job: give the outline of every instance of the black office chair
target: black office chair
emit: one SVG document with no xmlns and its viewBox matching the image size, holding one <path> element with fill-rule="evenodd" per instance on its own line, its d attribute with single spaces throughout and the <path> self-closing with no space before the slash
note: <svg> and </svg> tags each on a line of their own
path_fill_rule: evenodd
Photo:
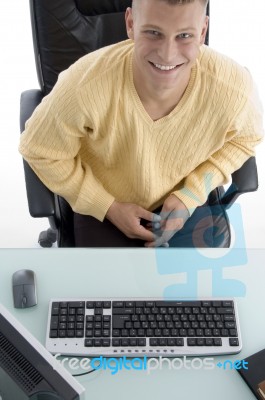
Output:
<svg viewBox="0 0 265 400">
<path fill-rule="evenodd" d="M 124 14 L 127 7 L 131 6 L 131 0 L 30 0 L 30 6 L 34 48 L 37 71 L 40 89 L 24 91 L 21 96 L 20 123 L 21 133 L 24 129 L 26 122 L 45 95 L 50 92 L 57 80 L 58 74 L 84 55 L 101 47 L 123 40 L 127 38 L 124 19 Z M 53 242 L 57 242 L 58 247 L 74 247 L 73 211 L 66 201 L 53 193 L 43 184 L 24 160 L 24 165 L 26 185 L 29 209 L 31 216 L 36 218 L 48 217 L 50 225 L 49 230 L 40 233 L 39 242 L 42 247 L 51 247 Z M 231 238 L 230 229 L 226 209 L 230 207 L 240 194 L 257 190 L 258 186 L 257 171 L 255 158 L 251 157 L 238 171 L 232 174 L 232 182 L 230 188 L 225 192 L 223 187 L 216 188 L 209 196 L 208 203 L 214 209 L 213 220 L 216 231 L 216 239 L 213 247 L 229 247 Z M 205 41 L 208 45 L 209 35 L 209 30 Z M 209 6 L 207 11 L 209 15 Z"/>
</svg>

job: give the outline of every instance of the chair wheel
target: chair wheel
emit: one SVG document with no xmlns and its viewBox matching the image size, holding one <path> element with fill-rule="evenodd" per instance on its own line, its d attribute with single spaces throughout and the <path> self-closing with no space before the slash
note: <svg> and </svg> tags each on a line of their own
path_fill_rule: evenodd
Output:
<svg viewBox="0 0 265 400">
<path fill-rule="evenodd" d="M 41 247 L 46 248 L 52 247 L 52 244 L 56 242 L 57 238 L 57 232 L 54 230 L 50 228 L 45 231 L 42 231 L 39 236 L 38 243 L 39 243 Z"/>
</svg>

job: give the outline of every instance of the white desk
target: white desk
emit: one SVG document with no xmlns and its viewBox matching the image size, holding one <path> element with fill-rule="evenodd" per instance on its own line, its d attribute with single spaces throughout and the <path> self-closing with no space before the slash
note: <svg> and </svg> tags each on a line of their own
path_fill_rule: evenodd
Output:
<svg viewBox="0 0 265 400">
<path fill-rule="evenodd" d="M 11 250 L 0 250 L 0 302 L 44 344 L 45 336 L 48 302 L 51 297 L 104 296 L 163 296 L 168 286 L 177 283 L 176 290 L 184 288 L 185 272 L 178 260 L 181 273 L 162 274 L 164 266 L 157 268 L 157 262 L 161 264 L 161 260 L 155 251 L 149 249 L 129 250 L 111 250 L 61 249 Z M 111 400 L 125 398 L 129 400 L 140 400 L 144 399 L 161 400 L 165 398 L 184 400 L 196 399 L 211 400 L 250 400 L 255 398 L 236 371 L 216 369 L 210 370 L 170 370 L 166 368 L 154 371 L 149 375 L 144 371 L 122 371 L 112 376 L 110 371 L 100 371 L 78 378 L 87 391 L 87 399 L 101 400 L 105 398 Z M 241 359 L 265 347 L 265 322 L 264 318 L 265 296 L 264 286 L 265 276 L 265 250 L 249 250 L 245 256 L 246 265 L 223 268 L 224 277 L 239 280 L 246 288 L 246 294 L 237 298 L 243 342 L 243 351 L 238 355 L 215 358 L 216 363 L 220 361 Z M 13 308 L 11 285 L 12 272 L 22 268 L 33 269 L 37 274 L 38 305 L 30 309 L 18 310 Z M 213 253 L 209 252 L 209 259 L 205 261 L 206 269 L 196 272 L 196 257 L 194 261 L 194 273 L 197 277 L 197 289 L 200 296 L 211 295 L 211 278 L 215 272 L 209 268 L 218 264 L 223 250 L 214 252 L 216 258 L 212 258 Z M 240 260 L 242 253 L 234 254 L 235 260 Z M 187 286 L 187 297 L 191 294 L 191 286 Z M 182 251 L 178 250 L 179 260 L 183 259 Z"/>
</svg>

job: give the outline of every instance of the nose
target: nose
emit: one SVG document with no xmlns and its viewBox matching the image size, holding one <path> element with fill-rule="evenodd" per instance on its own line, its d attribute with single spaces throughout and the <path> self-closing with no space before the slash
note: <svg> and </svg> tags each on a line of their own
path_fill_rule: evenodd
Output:
<svg viewBox="0 0 265 400">
<path fill-rule="evenodd" d="M 164 63 L 168 65 L 174 65 L 174 63 L 177 57 L 178 51 L 178 47 L 176 41 L 173 39 L 168 39 L 159 44 L 161 45 L 160 46 L 158 50 L 158 54 L 161 60 Z"/>
</svg>

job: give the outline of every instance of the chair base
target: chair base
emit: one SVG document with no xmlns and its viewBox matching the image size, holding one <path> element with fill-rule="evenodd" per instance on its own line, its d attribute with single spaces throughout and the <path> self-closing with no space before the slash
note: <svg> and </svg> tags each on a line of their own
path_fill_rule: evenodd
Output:
<svg viewBox="0 0 265 400">
<path fill-rule="evenodd" d="M 42 248 L 48 248 L 52 247 L 53 243 L 55 243 L 57 240 L 57 230 L 55 230 L 50 228 L 45 231 L 42 231 L 39 236 L 38 242 Z"/>
</svg>

